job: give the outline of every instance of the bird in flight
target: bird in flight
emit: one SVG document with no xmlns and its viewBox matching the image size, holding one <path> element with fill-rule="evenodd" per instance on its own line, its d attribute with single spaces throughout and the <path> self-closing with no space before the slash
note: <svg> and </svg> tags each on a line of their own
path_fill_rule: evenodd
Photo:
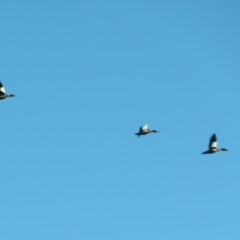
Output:
<svg viewBox="0 0 240 240">
<path fill-rule="evenodd" d="M 5 93 L 5 89 L 1 82 L 0 83 L 0 100 L 3 100 L 10 97 L 15 97 L 15 95 L 11 94 L 9 95 Z"/>
<path fill-rule="evenodd" d="M 152 130 L 148 129 L 148 125 L 146 125 L 148 124 L 144 125 L 139 128 L 139 132 L 134 134 L 137 135 L 139 137 L 142 135 L 144 135 L 152 133 L 156 133 L 160 132 L 156 130 Z"/>
<path fill-rule="evenodd" d="M 228 151 L 227 149 L 223 148 L 217 148 L 217 139 L 216 134 L 213 134 L 210 139 L 209 146 L 209 150 L 206 151 L 201 154 L 208 154 L 224 151 Z"/>
</svg>

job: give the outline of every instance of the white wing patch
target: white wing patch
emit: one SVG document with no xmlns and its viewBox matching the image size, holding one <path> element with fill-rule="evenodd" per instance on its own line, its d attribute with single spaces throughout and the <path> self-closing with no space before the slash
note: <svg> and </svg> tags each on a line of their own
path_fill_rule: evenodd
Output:
<svg viewBox="0 0 240 240">
<path fill-rule="evenodd" d="M 215 141 L 211 143 L 211 148 L 216 148 L 217 146 L 217 142 Z"/>
<path fill-rule="evenodd" d="M 0 91 L 4 92 L 5 94 L 5 88 L 4 87 L 0 87 Z"/>
<path fill-rule="evenodd" d="M 144 133 L 145 132 L 148 130 L 148 124 L 144 125 L 141 127 L 141 129 Z"/>
</svg>

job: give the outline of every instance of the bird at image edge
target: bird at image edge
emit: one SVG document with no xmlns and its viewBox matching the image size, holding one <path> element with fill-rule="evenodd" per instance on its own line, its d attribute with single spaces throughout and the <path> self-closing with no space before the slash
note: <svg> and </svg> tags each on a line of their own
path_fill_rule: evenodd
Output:
<svg viewBox="0 0 240 240">
<path fill-rule="evenodd" d="M 148 124 L 144 125 L 139 128 L 139 132 L 134 134 L 137 135 L 139 137 L 142 135 L 146 135 L 152 133 L 156 133 L 160 132 L 156 130 L 152 130 L 148 129 Z"/>
<path fill-rule="evenodd" d="M 15 95 L 11 94 L 9 95 L 5 93 L 5 89 L 1 82 L 0 83 L 0 100 L 3 100 L 10 97 L 15 97 Z"/>
<path fill-rule="evenodd" d="M 206 151 L 201 154 L 210 154 L 223 151 L 228 151 L 227 149 L 223 148 L 217 148 L 217 139 L 216 134 L 213 134 L 210 139 L 209 146 L 209 150 Z"/>
</svg>

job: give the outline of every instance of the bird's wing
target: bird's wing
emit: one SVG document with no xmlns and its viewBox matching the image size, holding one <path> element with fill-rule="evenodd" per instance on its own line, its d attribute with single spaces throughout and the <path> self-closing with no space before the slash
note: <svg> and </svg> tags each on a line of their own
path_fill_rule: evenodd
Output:
<svg viewBox="0 0 240 240">
<path fill-rule="evenodd" d="M 5 93 L 5 89 L 0 81 L 0 92 L 1 90 L 4 94 Z"/>
<path fill-rule="evenodd" d="M 209 149 L 216 147 L 217 147 L 217 139 L 216 134 L 213 134 L 210 139 L 209 145 Z"/>
<path fill-rule="evenodd" d="M 149 130 L 148 129 L 148 124 L 141 126 L 139 130 L 144 132 L 145 131 Z"/>
</svg>

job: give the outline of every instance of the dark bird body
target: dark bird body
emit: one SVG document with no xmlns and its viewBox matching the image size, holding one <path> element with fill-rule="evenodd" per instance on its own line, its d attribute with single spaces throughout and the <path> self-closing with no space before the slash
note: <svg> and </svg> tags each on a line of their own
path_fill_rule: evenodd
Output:
<svg viewBox="0 0 240 240">
<path fill-rule="evenodd" d="M 206 151 L 201 154 L 210 154 L 223 151 L 228 151 L 227 149 L 223 148 L 217 148 L 217 139 L 216 134 L 213 134 L 210 139 L 209 146 L 208 145 L 209 150 Z"/>
<path fill-rule="evenodd" d="M 148 125 L 146 125 L 148 124 L 144 125 L 139 128 L 139 132 L 134 134 L 137 135 L 139 137 L 142 135 L 146 135 L 152 133 L 156 133 L 160 132 L 156 130 L 152 130 L 148 129 Z"/>
<path fill-rule="evenodd" d="M 1 82 L 0 83 L 0 100 L 3 100 L 10 97 L 15 97 L 15 95 L 11 94 L 9 95 L 5 93 L 5 89 Z"/>
</svg>

